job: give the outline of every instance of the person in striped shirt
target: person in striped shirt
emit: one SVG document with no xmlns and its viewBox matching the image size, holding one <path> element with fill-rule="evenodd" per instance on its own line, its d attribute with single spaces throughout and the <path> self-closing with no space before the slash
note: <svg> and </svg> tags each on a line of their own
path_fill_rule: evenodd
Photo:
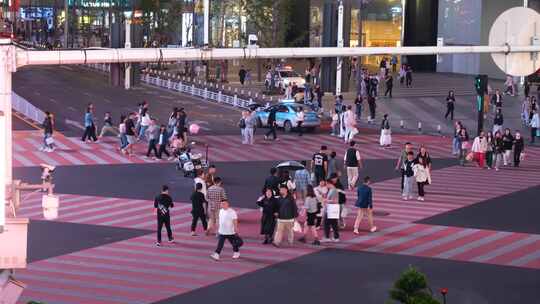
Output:
<svg viewBox="0 0 540 304">
<path fill-rule="evenodd" d="M 220 205 L 222 201 L 227 200 L 227 195 L 225 190 L 222 186 L 222 179 L 219 177 L 214 177 L 214 185 L 210 186 L 207 190 L 206 198 L 207 198 L 209 211 L 208 214 L 209 220 L 208 225 L 207 234 L 210 234 L 215 227 L 217 232 L 217 225 L 219 222 L 219 215 Z"/>
</svg>

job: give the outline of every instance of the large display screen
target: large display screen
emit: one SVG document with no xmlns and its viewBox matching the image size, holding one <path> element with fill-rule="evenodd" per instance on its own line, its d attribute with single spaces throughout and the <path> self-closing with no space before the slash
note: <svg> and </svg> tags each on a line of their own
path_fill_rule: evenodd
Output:
<svg viewBox="0 0 540 304">
<path fill-rule="evenodd" d="M 451 44 L 476 45 L 480 42 L 481 34 L 482 0 L 439 0 L 439 10 L 438 37 L 443 37 L 445 44 Z"/>
<path fill-rule="evenodd" d="M 28 20 L 46 18 L 44 19 L 52 18 L 53 16 L 53 8 L 51 7 L 27 7 L 25 8 L 20 8 L 20 15 L 22 19 Z"/>
</svg>

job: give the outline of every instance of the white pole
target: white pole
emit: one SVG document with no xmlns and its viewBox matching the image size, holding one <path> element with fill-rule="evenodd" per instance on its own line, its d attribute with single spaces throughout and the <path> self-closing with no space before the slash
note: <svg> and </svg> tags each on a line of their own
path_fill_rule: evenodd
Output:
<svg viewBox="0 0 540 304">
<path fill-rule="evenodd" d="M 463 54 L 502 53 L 535 53 L 540 52 L 540 45 L 533 45 L 517 46 L 447 46 L 439 47 L 435 46 L 423 47 L 344 47 L 340 48 L 334 47 L 304 48 L 233 48 L 211 49 L 185 48 L 154 48 L 106 49 L 37 51 L 17 49 L 17 67 L 28 65 L 49 65 L 80 64 L 130 62 L 149 62 L 182 60 L 186 61 L 201 60 L 280 58 L 339 57 L 346 57 L 391 54 L 414 55 Z"/>
<path fill-rule="evenodd" d="M 15 70 L 15 47 L 10 44 L 10 39 L 2 39 L 0 42 L 0 115 L 0 232 L 4 230 L 5 222 L 6 189 L 12 182 L 12 93 L 12 74 Z"/>
<path fill-rule="evenodd" d="M 203 4 L 204 6 L 204 45 L 209 45 L 209 23 L 210 5 L 209 0 L 204 0 Z"/>
<path fill-rule="evenodd" d="M 337 47 L 341 49 L 344 45 L 343 36 L 343 21 L 344 11 L 343 2 L 341 1 L 339 2 L 338 11 L 338 18 L 337 41 Z M 337 57 L 336 78 L 336 96 L 339 96 L 341 94 L 342 80 L 342 61 L 343 63 L 342 57 Z"/>
<path fill-rule="evenodd" d="M 131 48 L 131 24 L 130 20 L 126 20 L 125 39 L 125 48 L 127 49 Z M 127 63 L 126 62 L 125 75 L 125 88 L 126 90 L 130 89 L 131 85 L 131 64 Z"/>
</svg>

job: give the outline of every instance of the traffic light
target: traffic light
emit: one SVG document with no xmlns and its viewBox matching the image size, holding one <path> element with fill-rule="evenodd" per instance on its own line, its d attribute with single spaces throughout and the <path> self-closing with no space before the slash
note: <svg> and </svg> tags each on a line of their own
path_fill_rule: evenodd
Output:
<svg viewBox="0 0 540 304">
<path fill-rule="evenodd" d="M 487 75 L 478 75 L 475 77 L 475 81 L 474 83 L 477 94 L 482 96 L 487 93 L 488 82 L 488 78 Z"/>
</svg>

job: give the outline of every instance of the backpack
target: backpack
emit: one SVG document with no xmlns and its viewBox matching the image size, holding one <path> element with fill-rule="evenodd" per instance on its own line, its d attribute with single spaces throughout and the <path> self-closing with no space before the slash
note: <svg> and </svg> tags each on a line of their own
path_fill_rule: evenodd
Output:
<svg viewBox="0 0 540 304">
<path fill-rule="evenodd" d="M 243 118 L 239 120 L 238 126 L 242 129 L 244 129 L 246 127 L 246 123 L 244 118 Z"/>
</svg>

